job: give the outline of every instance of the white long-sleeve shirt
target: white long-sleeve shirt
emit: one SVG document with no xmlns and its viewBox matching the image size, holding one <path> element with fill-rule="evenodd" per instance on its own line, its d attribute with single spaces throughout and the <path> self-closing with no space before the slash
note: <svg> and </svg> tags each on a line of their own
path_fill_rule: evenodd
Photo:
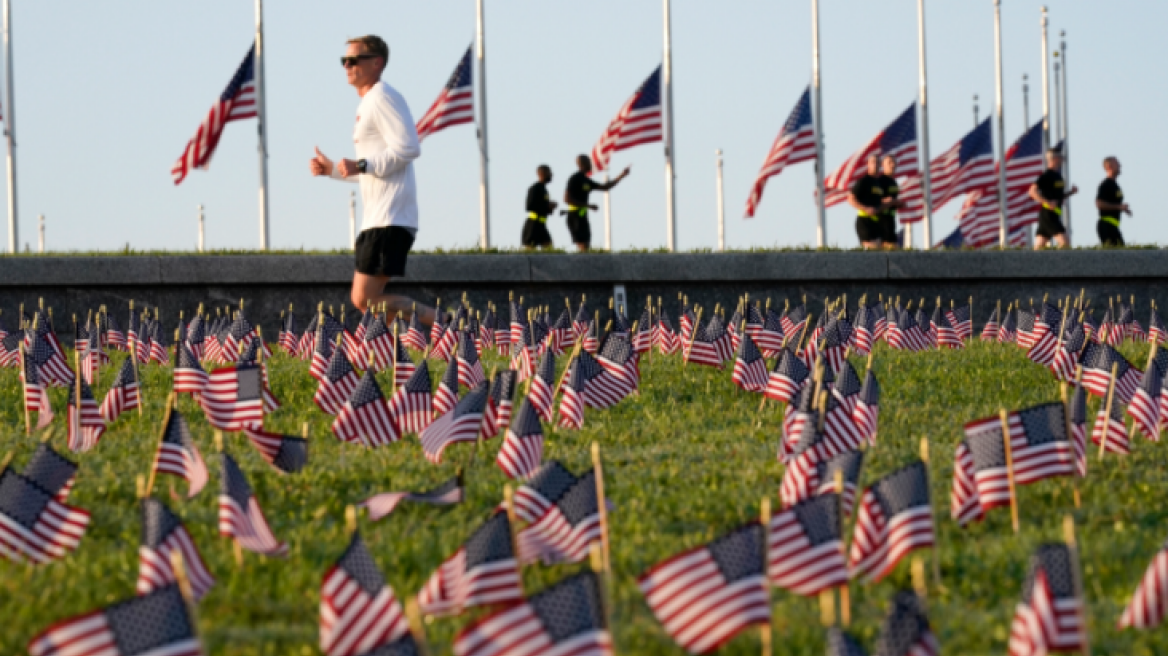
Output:
<svg viewBox="0 0 1168 656">
<path fill-rule="evenodd" d="M 366 159 L 366 174 L 342 178 L 334 166 L 332 177 L 360 184 L 363 207 L 362 231 L 372 228 L 396 226 L 416 231 L 418 227 L 418 210 L 415 178 L 412 162 L 420 156 L 421 152 L 415 125 L 406 102 L 399 92 L 383 81 L 379 81 L 362 98 L 357 110 L 356 124 L 353 135 L 357 159 Z"/>
</svg>

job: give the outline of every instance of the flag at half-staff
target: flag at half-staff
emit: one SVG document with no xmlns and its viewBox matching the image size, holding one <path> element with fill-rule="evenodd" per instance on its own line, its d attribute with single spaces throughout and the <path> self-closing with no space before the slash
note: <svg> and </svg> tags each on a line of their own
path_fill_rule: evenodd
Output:
<svg viewBox="0 0 1168 656">
<path fill-rule="evenodd" d="M 913 592 L 905 590 L 896 593 L 890 606 L 888 614 L 883 622 L 875 653 L 880 656 L 937 656 L 941 653 L 940 644 L 930 627 L 923 600 Z"/>
<path fill-rule="evenodd" d="M 1053 652 L 1082 651 L 1087 640 L 1085 609 L 1076 584 L 1075 559 L 1069 546 L 1061 543 L 1041 545 L 1032 556 L 1022 591 L 1022 598 L 1016 606 L 1008 646 L 1009 656 L 1039 656 Z"/>
<path fill-rule="evenodd" d="M 51 495 L 58 502 L 65 503 L 70 493 L 74 483 L 78 465 L 56 452 L 47 443 L 43 442 L 38 445 L 33 455 L 26 464 L 23 473 L 24 477 Z"/>
<path fill-rule="evenodd" d="M 1161 624 L 1168 609 L 1168 544 L 1165 544 L 1156 554 L 1147 568 L 1138 586 L 1132 596 L 1118 623 L 1118 628 L 1153 629 Z"/>
<path fill-rule="evenodd" d="M 919 159 L 917 146 L 916 103 L 914 102 L 906 110 L 861 148 L 850 156 L 841 166 L 823 181 L 826 193 L 825 206 L 830 207 L 846 202 L 851 187 L 866 174 L 866 162 L 870 156 L 892 156 L 897 162 L 897 176 L 904 178 L 919 175 Z"/>
<path fill-rule="evenodd" d="M 271 432 L 258 427 L 244 427 L 244 433 L 257 449 L 264 460 L 280 473 L 287 474 L 297 473 L 306 466 L 308 459 L 308 440 L 304 437 L 283 435 Z"/>
<path fill-rule="evenodd" d="M 381 572 L 358 532 L 355 530 L 345 551 L 324 576 L 321 589 L 320 622 L 320 649 L 328 656 L 356 656 L 371 655 L 402 656 L 419 654 L 403 610 L 392 589 L 387 585 Z"/>
<path fill-rule="evenodd" d="M 368 447 L 377 447 L 397 442 L 400 438 L 400 433 L 376 379 L 373 367 L 367 369 L 353 393 L 338 413 L 332 425 L 332 431 L 339 440 L 352 443 L 360 443 Z"/>
<path fill-rule="evenodd" d="M 460 615 L 466 608 L 523 601 L 523 593 L 518 564 L 513 546 L 512 531 L 506 512 L 496 512 L 482 525 L 476 529 L 462 547 L 440 565 L 430 577 L 417 596 L 419 608 L 424 614 L 442 617 Z"/>
<path fill-rule="evenodd" d="M 251 487 L 242 471 L 228 453 L 222 453 L 219 504 L 219 532 L 221 536 L 233 538 L 240 547 L 263 555 L 274 556 L 282 556 L 287 553 L 288 545 L 278 540 L 272 532 Z"/>
<path fill-rule="evenodd" d="M 401 431 L 419 434 L 429 426 L 434 416 L 430 375 L 428 363 L 423 359 L 417 366 L 410 378 L 396 390 L 388 403 L 389 414 Z"/>
<path fill-rule="evenodd" d="M 484 381 L 470 391 L 451 409 L 436 419 L 418 435 L 427 460 L 436 464 L 442 463 L 445 449 L 455 443 L 477 441 L 489 394 L 488 384 Z"/>
<path fill-rule="evenodd" d="M 526 479 L 536 471 L 542 462 L 543 453 L 544 435 L 538 414 L 530 402 L 529 398 L 525 398 L 506 432 L 504 440 L 496 459 L 496 464 L 509 479 Z"/>
<path fill-rule="evenodd" d="M 348 399 L 350 399 L 361 381 L 361 378 L 350 363 L 344 349 L 334 348 L 326 370 L 318 379 L 318 386 L 313 398 L 314 403 L 323 411 L 330 415 L 336 415 L 340 413 Z"/>
<path fill-rule="evenodd" d="M 996 166 L 992 178 L 985 178 L 986 184 L 979 189 L 972 189 L 957 216 L 964 244 L 977 249 L 999 244 L 1002 204 L 1006 212 L 1008 246 L 1025 246 L 1026 240 L 1025 227 L 1038 221 L 1038 207 L 1029 196 L 1029 188 L 1044 169 L 1044 121 L 1040 120 L 1026 131 L 1005 153 L 1005 198 L 999 203 L 997 184 L 1001 163 Z"/>
<path fill-rule="evenodd" d="M 949 149 L 930 162 L 930 181 L 931 211 L 936 211 L 952 200 L 994 184 L 994 158 L 991 119 L 987 117 Z M 904 204 L 897 213 L 902 223 L 914 223 L 920 221 L 924 214 L 924 198 L 922 176 L 916 176 L 907 181 L 902 188 L 898 199 Z"/>
<path fill-rule="evenodd" d="M 852 577 L 867 576 L 870 581 L 878 581 L 888 574 L 905 555 L 915 550 L 935 546 L 934 524 L 928 484 L 928 472 L 925 463 L 917 461 L 881 479 L 870 486 L 861 497 L 849 559 Z"/>
<path fill-rule="evenodd" d="M 256 58 L 254 43 L 242 62 L 200 126 L 183 153 L 172 168 L 172 176 L 176 185 L 181 184 L 192 168 L 206 169 L 221 137 L 225 125 L 230 122 L 256 117 L 257 113 L 255 62 Z"/>
<path fill-rule="evenodd" d="M 462 57 L 434 103 L 419 120 L 416 126 L 419 142 L 429 135 L 452 126 L 474 122 L 474 88 L 472 72 L 473 44 Z"/>
<path fill-rule="evenodd" d="M 762 197 L 765 186 L 769 179 L 782 173 L 786 166 L 816 159 L 816 148 L 812 118 L 810 88 L 803 92 L 792 111 L 788 116 L 769 152 L 754 184 L 747 202 L 745 214 L 746 218 L 753 218 Z"/>
<path fill-rule="evenodd" d="M 97 443 L 105 432 L 106 426 L 99 407 L 89 386 L 82 377 L 75 382 L 75 387 L 70 391 L 67 401 L 67 422 L 68 444 L 71 451 L 82 452 L 92 449 Z"/>
<path fill-rule="evenodd" d="M 594 572 L 582 572 L 559 582 L 518 604 L 478 620 L 462 630 L 455 639 L 453 650 L 454 656 L 518 656 L 522 654 L 535 654 L 585 656 L 608 656 L 613 653 L 612 640 L 605 611 L 600 579 Z"/>
<path fill-rule="evenodd" d="M 144 595 L 172 584 L 177 581 L 171 554 L 179 552 L 191 586 L 193 597 L 198 601 L 211 589 L 215 582 L 192 538 L 180 519 L 162 502 L 147 496 L 141 500 L 142 524 L 137 589 L 138 595 Z"/>
<path fill-rule="evenodd" d="M 516 514 L 529 523 L 516 537 L 519 558 L 521 563 L 529 563 L 538 559 L 547 564 L 583 561 L 589 554 L 590 545 L 601 540 L 603 528 L 600 519 L 597 479 L 593 469 L 577 477 L 557 462 L 553 461 L 535 471 L 528 483 L 520 487 L 515 496 Z"/>
<path fill-rule="evenodd" d="M 848 569 L 843 553 L 842 526 L 839 496 L 832 491 L 797 503 L 772 517 L 768 531 L 768 576 L 772 584 L 803 596 L 814 596 L 823 591 L 848 584 Z"/>
<path fill-rule="evenodd" d="M 88 512 L 64 504 L 56 500 L 59 490 L 48 491 L 32 480 L 8 468 L 0 472 L 0 555 L 14 562 L 21 562 L 27 559 L 39 564 L 62 558 L 75 550 L 88 527 L 90 519 Z"/>
<path fill-rule="evenodd" d="M 172 408 L 167 418 L 153 465 L 153 474 L 170 474 L 186 480 L 188 484 L 188 498 L 192 498 L 203 489 L 209 478 L 206 465 L 195 443 L 186 419 L 177 408 Z"/>
<path fill-rule="evenodd" d="M 1074 443 L 1074 436 L 1067 434 L 1067 419 L 1063 402 L 1055 402 L 1007 413 L 1010 438 L 1011 457 L 1007 458 L 1001 418 L 997 415 L 965 424 L 965 438 L 956 449 L 951 505 L 953 517 L 962 527 L 975 520 L 980 521 L 986 512 L 994 508 L 1011 504 L 1011 476 L 1015 485 L 1024 485 L 1059 476 L 1075 476 L 1085 464 L 1077 462 L 1086 456 Z M 1014 471 L 1007 471 L 1011 463 Z"/>
<path fill-rule="evenodd" d="M 363 501 L 360 505 L 368 510 L 370 521 L 377 521 L 389 515 L 403 502 L 419 503 L 436 506 L 447 506 L 461 503 L 465 497 L 465 489 L 461 474 L 446 481 L 434 489 L 422 492 L 391 492 L 378 494 Z"/>
<path fill-rule="evenodd" d="M 163 655 L 172 656 L 202 656 L 204 652 L 196 632 L 196 622 L 178 585 L 171 584 L 144 595 L 132 597 L 95 611 L 57 622 L 29 642 L 28 649 L 30 656 L 143 656 Z"/>
<path fill-rule="evenodd" d="M 747 628 L 769 624 L 771 620 L 769 593 L 766 586 L 766 531 L 758 522 L 750 522 L 706 544 L 683 552 L 656 565 L 639 577 L 638 584 L 651 610 L 677 644 L 691 654 L 709 654 Z"/>
<path fill-rule="evenodd" d="M 512 370 L 505 370 L 496 374 L 490 385 L 490 393 L 482 424 L 481 434 L 484 439 L 490 439 L 509 427 L 511 422 L 516 386 L 516 373 Z"/>
<path fill-rule="evenodd" d="M 591 158 L 596 170 L 601 171 L 607 170 L 611 155 L 615 152 L 662 140 L 662 129 L 661 68 L 659 65 L 625 104 L 608 126 L 592 150 Z"/>
</svg>

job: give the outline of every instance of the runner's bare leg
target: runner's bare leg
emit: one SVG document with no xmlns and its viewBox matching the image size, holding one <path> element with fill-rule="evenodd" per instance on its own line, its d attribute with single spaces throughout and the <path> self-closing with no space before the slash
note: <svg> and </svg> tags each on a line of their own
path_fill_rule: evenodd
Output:
<svg viewBox="0 0 1168 656">
<path fill-rule="evenodd" d="M 415 301 L 407 296 L 385 293 L 386 286 L 392 279 L 388 276 L 376 276 L 355 272 L 351 292 L 351 300 L 358 309 L 364 310 L 373 305 L 386 304 L 388 318 L 391 319 L 399 315 L 405 320 L 409 320 L 413 313 Z M 418 302 L 416 307 L 419 320 L 426 325 L 432 325 L 436 315 L 435 309 Z"/>
</svg>

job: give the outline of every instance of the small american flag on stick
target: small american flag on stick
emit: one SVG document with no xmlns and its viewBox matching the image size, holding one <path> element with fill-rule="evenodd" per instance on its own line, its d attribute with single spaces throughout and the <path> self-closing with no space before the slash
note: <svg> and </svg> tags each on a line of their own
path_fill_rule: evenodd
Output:
<svg viewBox="0 0 1168 656">
<path fill-rule="evenodd" d="M 192 498 L 203 489 L 209 477 L 205 463 L 194 441 L 188 424 L 184 416 L 176 408 L 171 408 L 164 426 L 153 466 L 152 475 L 161 473 L 174 475 L 186 480 L 188 484 L 188 498 Z"/>
<path fill-rule="evenodd" d="M 926 465 L 919 460 L 887 476 L 870 486 L 862 496 L 849 560 L 853 577 L 866 575 L 873 581 L 878 581 L 890 572 L 902 558 L 913 550 L 934 546 L 935 539 Z"/>
<path fill-rule="evenodd" d="M 157 655 L 176 656 L 200 656 L 204 653 L 196 632 L 196 622 L 178 585 L 171 584 L 144 595 L 124 600 L 102 609 L 83 614 L 54 624 L 29 642 L 28 653 L 32 656 L 151 656 Z"/>
<path fill-rule="evenodd" d="M 234 538 L 240 547 L 260 554 L 272 556 L 284 556 L 287 552 L 288 546 L 275 538 L 245 476 L 233 459 L 226 453 L 221 453 L 221 477 L 219 503 L 219 532 L 221 536 Z"/>
<path fill-rule="evenodd" d="M 172 584 L 177 580 L 171 559 L 174 552 L 180 553 L 192 590 L 193 597 L 197 600 L 203 598 L 216 581 L 209 572 L 197 547 L 180 519 L 161 501 L 148 497 L 141 500 L 142 521 L 141 542 L 139 550 L 139 575 L 137 583 L 137 594 L 144 595 Z"/>
<path fill-rule="evenodd" d="M 321 589 L 320 624 L 320 648 L 328 656 L 358 656 L 366 654 L 406 655 L 419 653 L 413 639 L 403 610 L 392 589 L 385 583 L 384 578 L 358 532 L 354 532 L 346 550 L 324 576 Z"/>
<path fill-rule="evenodd" d="M 60 503 L 65 503 L 73 486 L 78 465 L 69 460 L 55 451 L 47 443 L 41 442 L 25 466 L 23 476 L 50 494 Z"/>
<path fill-rule="evenodd" d="M 364 501 L 360 505 L 368 510 L 370 521 L 377 521 L 389 515 L 403 502 L 419 503 L 436 506 L 446 506 L 462 503 L 466 495 L 461 473 L 437 487 L 424 492 L 393 492 L 378 494 Z"/>
<path fill-rule="evenodd" d="M 486 605 L 519 602 L 523 600 L 522 584 L 513 545 L 511 527 L 506 512 L 497 512 L 473 533 L 462 548 L 445 560 L 431 576 L 417 597 L 419 608 L 425 614 L 441 617 L 458 615 L 468 608 Z"/>
<path fill-rule="evenodd" d="M 814 596 L 825 590 L 848 584 L 847 565 L 843 554 L 842 525 L 839 509 L 839 496 L 834 493 L 827 493 L 801 502 L 774 516 L 768 529 L 769 552 L 768 575 L 772 584 L 803 596 Z"/>
</svg>

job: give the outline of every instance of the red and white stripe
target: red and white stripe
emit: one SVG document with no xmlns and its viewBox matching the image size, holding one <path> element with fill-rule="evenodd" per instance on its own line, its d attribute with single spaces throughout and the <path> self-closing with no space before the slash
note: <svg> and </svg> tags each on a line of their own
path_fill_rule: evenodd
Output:
<svg viewBox="0 0 1168 656">
<path fill-rule="evenodd" d="M 288 545 L 277 540 L 271 531 L 261 509 L 254 496 L 248 497 L 247 508 L 242 508 L 229 495 L 219 494 L 219 532 L 221 536 L 234 538 L 241 547 L 259 554 L 274 556 L 282 556 L 287 553 Z"/>
<path fill-rule="evenodd" d="M 512 430 L 508 429 L 496 460 L 496 464 L 509 479 L 527 479 L 542 465 L 544 437 L 543 433 L 521 436 L 516 435 Z"/>
<path fill-rule="evenodd" d="M 572 526 L 564 516 L 558 507 L 553 506 L 550 510 L 532 524 L 517 534 L 516 541 L 520 563 L 530 563 L 541 559 L 545 564 L 574 563 L 581 562 L 588 557 L 590 546 L 601 540 L 601 527 L 598 513 L 580 521 L 576 526 Z"/>
<path fill-rule="evenodd" d="M 870 489 L 862 496 L 854 533 L 849 561 L 852 577 L 865 576 L 872 582 L 878 581 L 890 572 L 903 557 L 913 550 L 934 546 L 935 541 L 931 506 L 927 504 L 903 510 L 892 518 L 886 518 L 879 502 Z"/>
<path fill-rule="evenodd" d="M 794 512 L 789 510 L 773 516 L 768 531 L 768 576 L 773 585 L 803 596 L 814 596 L 825 590 L 848 584 L 848 571 L 843 552 L 844 546 L 842 540 L 831 540 L 812 546 Z"/>
<path fill-rule="evenodd" d="M 176 582 L 175 574 L 171 561 L 171 554 L 177 551 L 182 555 L 182 562 L 187 574 L 194 598 L 201 599 L 213 587 L 215 580 L 208 570 L 199 551 L 185 528 L 180 526 L 174 530 L 157 548 L 139 546 L 139 575 L 135 589 L 140 596 Z"/>
<path fill-rule="evenodd" d="M 333 566 L 325 576 L 321 590 L 320 621 L 320 648 L 328 656 L 356 656 L 374 652 L 378 647 L 398 640 L 409 632 L 409 626 L 400 604 L 389 585 L 383 585 L 376 595 L 369 595 L 357 580 L 351 577 L 341 567 Z"/>
<path fill-rule="evenodd" d="M 1127 606 L 1118 622 L 1118 628 L 1152 629 L 1160 625 L 1168 609 L 1168 548 L 1163 547 L 1153 558 Z"/>
<path fill-rule="evenodd" d="M 433 573 L 417 596 L 419 608 L 423 614 L 441 617 L 460 615 L 466 608 L 477 606 L 523 601 L 523 591 L 516 560 L 509 558 L 482 564 L 467 572 L 465 548 L 461 548 Z"/>
</svg>

